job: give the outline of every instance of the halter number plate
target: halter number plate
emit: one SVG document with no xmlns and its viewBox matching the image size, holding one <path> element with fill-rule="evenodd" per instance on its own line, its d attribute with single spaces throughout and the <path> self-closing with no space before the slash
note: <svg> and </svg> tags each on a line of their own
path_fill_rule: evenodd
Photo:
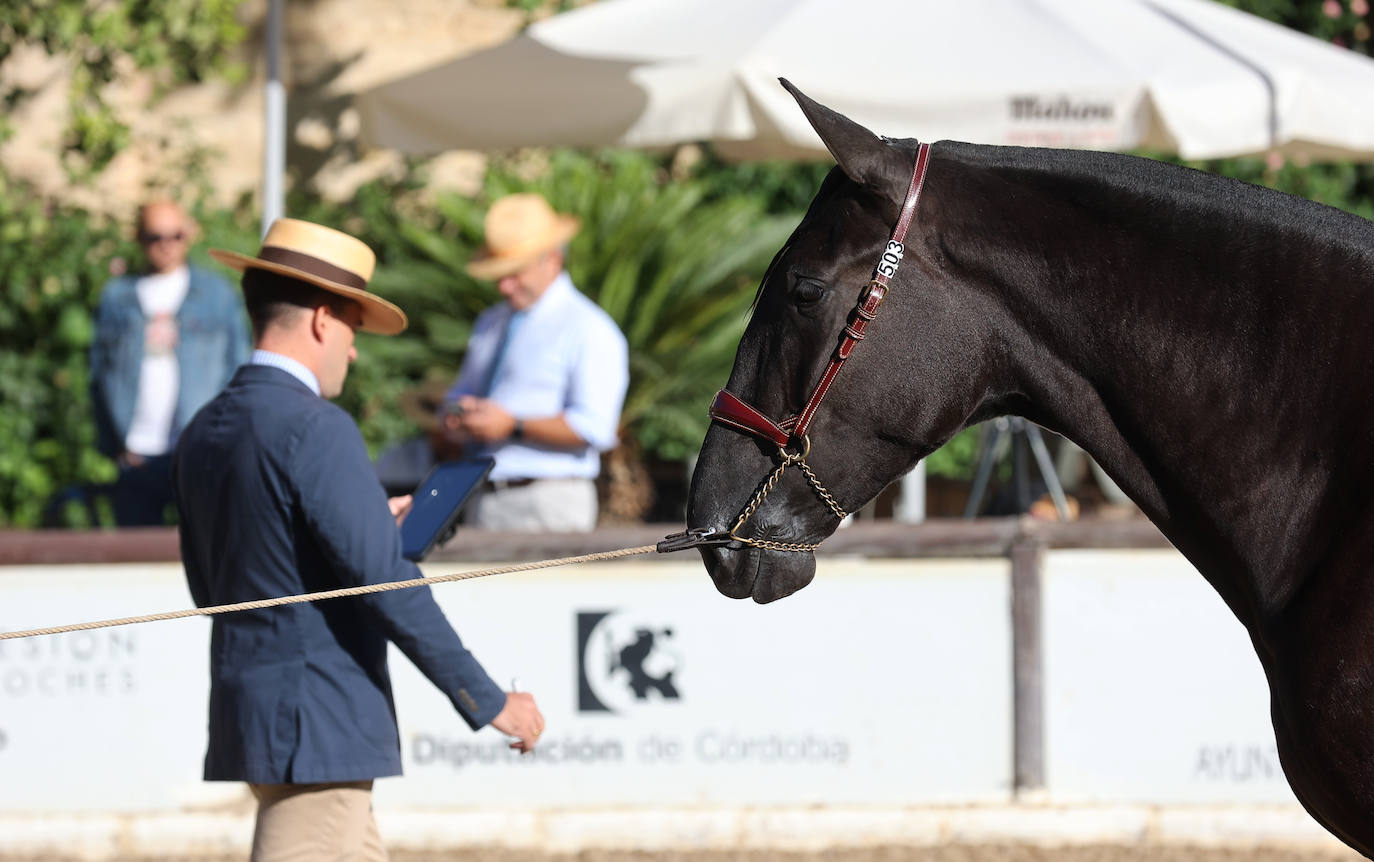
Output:
<svg viewBox="0 0 1374 862">
<path fill-rule="evenodd" d="M 904 254 L 904 244 L 895 240 L 890 240 L 875 270 L 880 274 L 889 279 L 895 276 Z"/>
</svg>

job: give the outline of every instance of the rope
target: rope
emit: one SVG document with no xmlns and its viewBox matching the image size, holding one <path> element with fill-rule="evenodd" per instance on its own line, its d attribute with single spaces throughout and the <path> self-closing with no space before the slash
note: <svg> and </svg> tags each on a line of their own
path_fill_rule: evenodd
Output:
<svg viewBox="0 0 1374 862">
<path fill-rule="evenodd" d="M 207 607 L 18 631 L 0 633 L 0 640 L 15 639 L 197 616 L 209 616 L 245 610 L 250 610 L 376 593 L 434 584 L 472 579 L 487 576 L 550 568 L 576 563 L 613 559 L 655 552 L 656 544 L 637 547 L 452 574 L 365 585 L 311 593 Z"/>
</svg>

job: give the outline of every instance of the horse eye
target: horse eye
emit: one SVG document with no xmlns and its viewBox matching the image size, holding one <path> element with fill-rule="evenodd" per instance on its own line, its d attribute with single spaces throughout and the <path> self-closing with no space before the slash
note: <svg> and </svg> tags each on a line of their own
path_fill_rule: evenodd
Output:
<svg viewBox="0 0 1374 862">
<path fill-rule="evenodd" d="M 794 299 L 799 304 L 811 304 L 817 302 L 824 295 L 825 289 L 823 284 L 809 279 L 799 279 L 794 288 Z"/>
</svg>

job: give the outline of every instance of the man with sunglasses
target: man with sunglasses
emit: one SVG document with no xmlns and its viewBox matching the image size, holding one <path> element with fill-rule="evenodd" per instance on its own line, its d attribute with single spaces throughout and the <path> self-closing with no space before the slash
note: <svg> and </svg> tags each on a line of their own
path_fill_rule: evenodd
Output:
<svg viewBox="0 0 1374 862">
<path fill-rule="evenodd" d="M 198 409 L 221 390 L 250 353 L 245 311 L 239 293 L 212 271 L 186 263 L 197 225 L 177 203 L 161 198 L 141 206 L 138 213 L 138 238 L 147 264 L 143 273 L 117 276 L 102 288 L 90 358 L 90 384 L 99 451 L 118 462 L 119 476 L 110 499 L 119 526 L 153 526 L 165 524 L 165 513 L 172 500 L 169 459 L 179 433 Z"/>
</svg>

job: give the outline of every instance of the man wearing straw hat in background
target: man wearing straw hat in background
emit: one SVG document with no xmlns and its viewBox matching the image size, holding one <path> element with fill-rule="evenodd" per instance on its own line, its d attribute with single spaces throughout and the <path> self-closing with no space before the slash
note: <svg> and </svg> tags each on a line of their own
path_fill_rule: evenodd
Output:
<svg viewBox="0 0 1374 862">
<path fill-rule="evenodd" d="M 182 556 L 192 596 L 199 607 L 419 577 L 418 567 L 402 558 L 397 524 L 409 500 L 388 501 L 375 476 L 360 433 L 349 415 L 327 400 L 339 395 L 355 352 L 355 330 L 394 335 L 407 326 L 403 312 L 365 289 L 376 261 L 369 247 L 351 236 L 308 222 L 282 218 L 272 224 L 257 257 L 212 249 L 213 258 L 243 272 L 242 287 L 258 348 L 221 393 L 198 412 L 180 438 L 173 460 L 173 486 L 180 511 Z M 399 738 L 387 667 L 387 640 L 393 641 L 448 698 L 473 730 L 488 724 L 515 738 L 512 748 L 529 752 L 543 730 L 543 719 L 530 694 L 502 692 L 464 646 L 425 586 L 395 591 L 216 616 L 212 628 L 209 734 L 205 779 L 248 782 L 258 802 L 253 859 L 385 859 L 371 810 L 372 779 L 401 773 Z"/>
<path fill-rule="evenodd" d="M 440 414 L 450 440 L 470 455 L 492 455 L 496 461 L 485 491 L 467 511 L 471 524 L 498 530 L 586 531 L 595 527 L 597 516 L 595 479 L 600 469 L 600 453 L 616 446 L 620 413 L 628 384 L 627 341 L 608 314 L 576 289 L 563 267 L 566 244 L 580 227 L 577 218 L 555 212 L 542 196 L 517 193 L 495 201 L 484 220 L 485 248 L 466 268 L 475 278 L 495 280 L 504 302 L 483 312 L 476 320 L 462 368 Z"/>
</svg>

